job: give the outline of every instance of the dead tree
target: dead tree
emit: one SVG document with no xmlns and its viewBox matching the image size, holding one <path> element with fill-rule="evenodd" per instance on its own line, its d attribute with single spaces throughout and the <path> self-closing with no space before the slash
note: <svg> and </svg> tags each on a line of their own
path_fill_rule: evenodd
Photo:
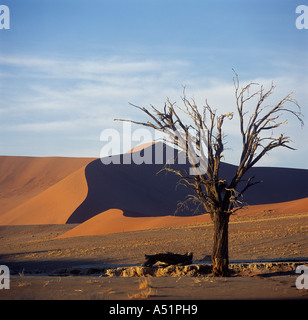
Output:
<svg viewBox="0 0 308 320">
<path fill-rule="evenodd" d="M 228 225 L 230 215 L 244 206 L 243 195 L 248 189 L 261 181 L 254 181 L 254 176 L 244 180 L 244 175 L 268 152 L 279 147 L 283 147 L 294 150 L 290 145 L 290 137 L 275 133 L 279 127 L 287 123 L 283 118 L 287 114 L 294 116 L 303 124 L 299 103 L 293 97 L 293 92 L 288 94 L 275 105 L 265 105 L 265 101 L 271 96 L 275 87 L 273 83 L 267 91 L 262 85 L 252 82 L 240 88 L 238 76 L 235 72 L 234 83 L 236 111 L 239 118 L 239 130 L 242 142 L 242 149 L 236 173 L 230 181 L 220 177 L 220 164 L 223 157 L 225 139 L 222 129 L 226 119 L 232 120 L 234 113 L 220 114 L 209 105 L 207 100 L 202 108 L 198 107 L 193 99 L 187 100 L 184 87 L 182 101 L 184 106 L 180 107 L 168 99 L 161 111 L 151 105 L 151 109 L 132 105 L 145 113 L 149 120 L 145 122 L 139 122 L 131 120 L 115 119 L 122 121 L 127 121 L 158 130 L 166 134 L 171 142 L 185 153 L 195 172 L 189 172 L 185 170 L 175 170 L 168 166 L 164 166 L 165 170 L 173 172 L 179 176 L 179 183 L 183 184 L 194 192 L 181 202 L 179 206 L 186 206 L 190 200 L 202 206 L 205 213 L 209 214 L 214 224 L 213 251 L 212 250 L 213 276 L 227 276 L 229 259 L 228 248 Z M 256 104 L 251 112 L 247 107 L 247 101 Z M 197 157 L 200 163 L 194 162 Z"/>
</svg>

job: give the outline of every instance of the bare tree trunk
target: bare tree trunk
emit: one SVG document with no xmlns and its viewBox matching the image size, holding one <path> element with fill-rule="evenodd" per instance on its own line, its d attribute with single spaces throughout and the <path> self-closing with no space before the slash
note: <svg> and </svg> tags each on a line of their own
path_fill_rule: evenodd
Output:
<svg viewBox="0 0 308 320">
<path fill-rule="evenodd" d="M 214 213 L 213 217 L 214 227 L 214 239 L 212 256 L 213 266 L 213 276 L 223 277 L 229 275 L 228 264 L 229 264 L 228 253 L 228 231 L 229 215 L 225 212 L 219 210 Z"/>
</svg>

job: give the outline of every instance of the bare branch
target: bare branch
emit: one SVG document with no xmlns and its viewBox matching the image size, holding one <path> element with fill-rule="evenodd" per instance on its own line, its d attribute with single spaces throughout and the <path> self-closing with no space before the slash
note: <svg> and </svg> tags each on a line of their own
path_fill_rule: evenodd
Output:
<svg viewBox="0 0 308 320">
<path fill-rule="evenodd" d="M 294 150 L 290 145 L 291 139 L 283 134 L 275 135 L 276 131 L 288 122 L 283 117 L 287 114 L 295 117 L 303 125 L 302 115 L 299 104 L 293 97 L 293 92 L 289 93 L 273 106 L 265 105 L 265 101 L 272 95 L 275 88 L 273 82 L 267 90 L 256 82 L 250 82 L 241 89 L 238 74 L 233 69 L 234 75 L 233 81 L 234 85 L 236 110 L 239 117 L 239 127 L 242 139 L 242 150 L 237 171 L 229 183 L 224 179 L 220 177 L 220 166 L 225 144 L 223 130 L 224 123 L 226 119 L 232 120 L 234 112 L 218 115 L 205 99 L 205 105 L 199 109 L 194 99 L 187 99 L 185 89 L 183 86 L 182 107 L 173 102 L 168 98 L 161 110 L 151 105 L 149 109 L 132 104 L 130 105 L 140 110 L 146 114 L 149 120 L 145 122 L 121 119 L 114 119 L 118 121 L 126 121 L 158 130 L 167 135 L 168 141 L 182 150 L 189 161 L 198 155 L 202 159 L 207 159 L 207 168 L 204 173 L 192 176 L 185 168 L 178 170 L 166 164 L 161 171 L 171 172 L 179 177 L 178 185 L 183 185 L 194 192 L 178 206 L 185 209 L 188 202 L 196 203 L 199 209 L 201 204 L 206 211 L 212 215 L 216 210 L 224 210 L 228 216 L 246 205 L 241 199 L 246 191 L 261 181 L 254 182 L 253 177 L 248 179 L 242 190 L 238 191 L 238 184 L 243 181 L 243 177 L 249 169 L 259 162 L 263 156 L 275 148 L 282 147 Z M 248 110 L 246 104 L 250 104 L 256 101 L 253 113 Z M 183 115 L 188 116 L 188 122 L 183 122 Z M 197 167 L 194 163 L 191 167 Z"/>
</svg>

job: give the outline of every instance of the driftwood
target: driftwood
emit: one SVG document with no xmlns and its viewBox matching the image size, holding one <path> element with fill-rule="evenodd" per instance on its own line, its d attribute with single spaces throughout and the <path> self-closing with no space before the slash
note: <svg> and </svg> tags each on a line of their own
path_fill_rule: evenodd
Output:
<svg viewBox="0 0 308 320">
<path fill-rule="evenodd" d="M 181 265 L 191 264 L 192 262 L 193 257 L 193 253 L 187 253 L 183 255 L 180 254 L 176 254 L 169 252 L 165 253 L 160 253 L 152 255 L 145 255 L 146 260 L 143 266 L 148 267 L 154 266 L 153 265 L 158 262 L 161 262 L 167 265 L 174 265 L 183 264 Z"/>
</svg>

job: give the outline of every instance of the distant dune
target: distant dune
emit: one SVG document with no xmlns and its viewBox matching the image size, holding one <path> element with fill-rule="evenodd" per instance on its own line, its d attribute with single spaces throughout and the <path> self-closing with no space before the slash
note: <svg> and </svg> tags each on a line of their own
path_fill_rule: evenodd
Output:
<svg viewBox="0 0 308 320">
<path fill-rule="evenodd" d="M 103 212 L 88 220 L 62 235 L 58 238 L 64 238 L 91 235 L 100 235 L 114 233 L 142 230 L 164 227 L 169 227 L 203 222 L 209 219 L 209 215 L 203 215 L 187 217 L 171 216 L 149 217 L 138 217 L 128 216 L 120 209 L 110 209 L 104 212 Z"/>
<path fill-rule="evenodd" d="M 84 174 L 85 166 L 70 175 L 46 190 L 11 210 L 1 215 L 0 219 L 0 223 L 4 225 L 22 225 L 45 224 L 65 224 L 72 213 L 84 198 L 85 200 L 88 190 L 86 180 Z"/>
<path fill-rule="evenodd" d="M 178 200 L 184 200 L 190 191 L 183 186 L 177 186 L 178 178 L 175 174 L 163 172 L 156 174 L 164 165 L 154 164 L 149 165 L 126 164 L 133 154 L 125 154 L 109 158 L 115 162 L 119 161 L 122 164 L 114 164 L 104 165 L 99 159 L 92 162 L 86 167 L 86 177 L 88 185 L 88 196 L 73 213 L 68 220 L 68 223 L 81 223 L 110 208 L 117 208 L 124 211 L 124 215 L 137 216 L 158 216 L 173 215 L 177 207 Z M 308 170 L 265 167 L 258 167 L 250 169 L 249 176 L 255 176 L 256 180 L 264 181 L 245 192 L 245 201 L 251 205 L 290 201 L 302 198 L 308 197 Z M 175 150 L 158 142 L 157 144 L 148 146 L 143 150 L 138 149 L 139 154 L 143 152 L 154 159 L 156 146 L 161 147 L 163 154 L 170 155 Z M 236 170 L 235 166 L 225 163 L 221 163 L 221 177 L 230 180 Z M 188 165 L 175 164 L 170 167 L 175 169 L 182 168 L 188 169 Z M 176 213 L 182 215 L 191 215 L 190 211 Z"/>
<path fill-rule="evenodd" d="M 173 216 L 151 217 L 127 217 L 122 210 L 116 209 L 111 209 L 97 215 L 58 237 L 60 238 L 64 238 L 84 236 L 99 235 L 131 231 L 144 230 L 156 228 L 170 227 L 208 222 L 210 222 L 210 216 L 205 214 L 196 216 L 185 217 Z M 273 215 L 292 214 L 307 212 L 308 210 L 308 198 L 305 198 L 289 202 L 251 206 L 238 212 L 238 216 L 256 216 L 263 213 L 269 213 Z"/>
<path fill-rule="evenodd" d="M 261 213 L 267 213 L 283 215 L 286 214 L 294 214 L 308 212 L 308 197 L 306 198 L 290 201 L 277 203 L 267 204 L 249 206 L 246 208 L 240 211 L 240 216 L 253 215 L 255 215 Z"/>
<path fill-rule="evenodd" d="M 57 223 L 65 223 L 68 218 L 71 214 L 85 198 L 87 194 L 87 186 L 84 173 L 86 165 L 94 160 L 93 158 L 32 157 L 24 157 L 4 156 L 0 158 L 0 225 L 13 224 L 34 224 Z"/>
<path fill-rule="evenodd" d="M 131 153 L 135 152 L 140 151 L 151 146 L 156 143 L 158 142 L 148 142 L 150 143 L 146 143 L 139 145 L 138 145 L 127 152 L 127 153 Z"/>
<path fill-rule="evenodd" d="M 117 208 L 123 210 L 126 215 L 135 216 L 156 216 L 173 215 L 177 207 L 178 200 L 184 200 L 188 193 L 188 189 L 182 186 L 176 187 L 178 180 L 177 176 L 171 173 L 162 172 L 158 173 L 163 167 L 163 164 L 136 164 L 132 161 L 133 153 L 126 153 L 126 154 L 110 157 L 114 163 L 107 165 L 103 164 L 100 159 L 93 161 L 86 168 L 85 173 L 88 185 L 88 193 L 87 197 L 73 213 L 68 220 L 68 223 L 81 223 L 89 219 L 98 214 L 111 208 Z M 154 145 L 150 145 L 149 147 L 136 151 L 148 153 L 150 161 L 154 162 Z M 169 155 L 174 150 L 169 147 L 161 144 L 162 148 L 162 152 Z M 187 212 L 182 212 L 181 214 L 192 214 Z M 171 165 L 177 168 L 181 165 Z"/>
<path fill-rule="evenodd" d="M 103 221 L 109 213 L 111 218 L 116 216 L 128 226 L 131 225 L 129 220 L 150 226 L 157 223 L 163 223 L 170 224 L 185 221 L 185 217 L 173 217 L 178 201 L 185 199 L 189 190 L 182 186 L 176 187 L 178 180 L 176 175 L 164 172 L 158 173 L 164 164 L 122 164 L 130 162 L 131 158 L 136 156 L 140 158 L 147 156 L 147 160 L 155 160 L 154 148 L 158 147 L 167 158 L 175 151 L 159 142 L 155 144 L 150 143 L 133 149 L 126 154 L 105 158 L 105 160 L 112 160 L 121 164 L 103 164 L 100 159 L 86 158 L 60 158 L 12 157 L 6 156 L 0 157 L 0 225 L 15 224 L 54 224 L 91 222 L 97 216 L 100 222 L 99 227 L 103 228 Z M 256 180 L 264 181 L 250 189 L 245 195 L 245 201 L 251 205 L 278 203 L 300 199 L 308 198 L 308 170 L 300 169 L 261 167 L 255 167 L 249 172 L 249 176 L 255 176 Z M 221 177 L 230 180 L 237 167 L 222 162 L 221 169 Z M 177 214 L 188 217 L 192 213 L 185 211 Z M 172 168 L 189 167 L 186 165 L 174 164 Z M 307 203 L 303 200 L 303 206 L 307 207 Z M 203 220 L 202 216 L 194 218 Z"/>
</svg>

